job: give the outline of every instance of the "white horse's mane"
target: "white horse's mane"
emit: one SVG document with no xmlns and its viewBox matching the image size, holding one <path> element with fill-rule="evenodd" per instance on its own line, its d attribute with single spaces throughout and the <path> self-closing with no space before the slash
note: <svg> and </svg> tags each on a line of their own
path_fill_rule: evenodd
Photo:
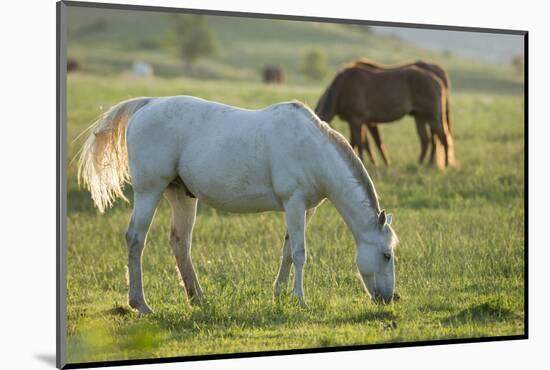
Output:
<svg viewBox="0 0 550 370">
<path fill-rule="evenodd" d="M 318 129 L 323 133 L 328 140 L 334 144 L 338 152 L 349 166 L 355 176 L 360 182 L 370 200 L 369 204 L 373 207 L 378 214 L 380 210 L 379 198 L 371 178 L 370 177 L 363 164 L 358 158 L 353 150 L 344 136 L 332 128 L 324 122 L 306 105 L 299 101 L 296 100 L 289 103 L 300 111 L 307 115 L 308 120 L 315 124 Z"/>
</svg>

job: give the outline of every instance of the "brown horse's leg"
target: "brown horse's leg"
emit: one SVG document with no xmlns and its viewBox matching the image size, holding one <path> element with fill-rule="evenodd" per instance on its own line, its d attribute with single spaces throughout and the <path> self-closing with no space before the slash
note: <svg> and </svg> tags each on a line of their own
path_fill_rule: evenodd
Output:
<svg viewBox="0 0 550 370">
<path fill-rule="evenodd" d="M 350 120 L 350 127 L 351 135 L 350 142 L 353 148 L 357 150 L 357 155 L 363 163 L 363 143 L 361 135 L 361 125 L 360 121 L 356 120 Z M 367 152 L 370 156 L 370 151 L 368 148 Z M 367 142 L 367 148 L 368 146 L 368 140 Z"/>
<path fill-rule="evenodd" d="M 377 164 L 372 151 L 371 152 L 371 148 L 367 133 L 369 125 L 365 123 L 362 127 L 361 132 L 361 140 L 366 151 L 372 163 L 376 166 Z"/>
<path fill-rule="evenodd" d="M 449 155 L 449 144 L 447 139 L 447 135 L 444 128 L 441 123 L 441 119 L 437 121 L 432 121 L 432 127 L 431 125 L 432 130 L 438 137 L 443 146 L 445 155 L 445 167 L 448 167 L 450 162 L 448 161 L 450 160 Z"/>
<path fill-rule="evenodd" d="M 421 152 L 419 158 L 419 163 L 422 164 L 424 160 L 427 151 L 428 145 L 428 135 L 426 126 L 425 121 L 417 117 L 415 117 L 416 128 L 418 136 L 419 136 L 421 147 Z M 433 138 L 433 133 L 432 136 Z"/>
<path fill-rule="evenodd" d="M 352 123 L 349 123 L 350 133 L 350 144 L 360 157 L 362 159 L 360 154 L 359 153 L 359 146 L 361 142 L 360 131 L 359 129 L 359 135 L 357 134 L 357 130 Z"/>
<path fill-rule="evenodd" d="M 390 163 L 379 133 L 378 126 L 376 125 L 367 125 L 368 128 L 372 136 L 384 161 L 386 166 L 390 166 Z"/>
<path fill-rule="evenodd" d="M 434 165 L 436 150 L 436 135 L 431 127 L 430 126 L 431 143 L 430 160 L 430 164 Z"/>
</svg>

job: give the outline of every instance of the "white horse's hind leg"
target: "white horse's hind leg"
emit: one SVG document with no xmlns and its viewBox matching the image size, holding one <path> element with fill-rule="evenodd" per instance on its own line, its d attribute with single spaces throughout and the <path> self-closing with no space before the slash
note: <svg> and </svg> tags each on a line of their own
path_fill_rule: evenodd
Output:
<svg viewBox="0 0 550 370">
<path fill-rule="evenodd" d="M 164 194 L 171 206 L 172 212 L 172 220 L 170 238 L 170 244 L 176 259 L 177 265 L 188 296 L 190 300 L 193 304 L 199 304 L 202 298 L 202 291 L 192 264 L 191 253 L 192 231 L 196 217 L 197 199 L 187 196 L 184 188 L 177 186 L 168 186 Z"/>
<path fill-rule="evenodd" d="M 303 290 L 303 270 L 306 259 L 305 240 L 305 216 L 306 210 L 302 196 L 298 194 L 294 194 L 286 203 L 284 207 L 288 233 L 290 238 L 291 253 L 292 259 L 295 269 L 293 293 L 298 299 L 300 304 L 304 306 L 306 305 Z"/>
<path fill-rule="evenodd" d="M 278 273 L 276 280 L 274 284 L 274 299 L 277 299 L 281 294 L 283 289 L 287 287 L 292 263 L 292 256 L 289 236 L 288 231 L 286 232 L 282 251 L 282 256 L 280 265 Z"/>
<path fill-rule="evenodd" d="M 284 288 L 288 286 L 290 271 L 292 263 L 292 255 L 289 235 L 287 230 L 282 250 L 282 256 L 280 265 L 278 275 L 274 284 L 274 299 L 278 298 L 281 294 Z M 310 220 L 313 215 L 314 215 L 316 208 L 312 208 L 306 211 L 306 225 Z"/>
<path fill-rule="evenodd" d="M 129 292 L 129 305 L 143 314 L 152 312 L 145 300 L 142 283 L 142 279 L 141 258 L 145 243 L 147 233 L 153 217 L 162 192 L 151 192 L 143 193 L 135 192 L 134 197 L 134 206 L 126 237 L 128 249 Z"/>
</svg>

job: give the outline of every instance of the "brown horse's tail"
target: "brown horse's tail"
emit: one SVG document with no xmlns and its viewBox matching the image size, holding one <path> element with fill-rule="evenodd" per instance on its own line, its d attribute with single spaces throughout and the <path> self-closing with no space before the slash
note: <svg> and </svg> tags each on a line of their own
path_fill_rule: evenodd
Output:
<svg viewBox="0 0 550 370">
<path fill-rule="evenodd" d="M 452 135 L 452 131 L 450 119 L 449 108 L 449 97 L 447 89 L 443 89 L 442 100 L 441 104 L 444 111 L 441 118 L 446 122 L 446 126 L 442 127 L 447 138 L 448 147 L 447 151 L 448 161 L 449 165 L 454 166 L 456 164 L 454 152 L 454 141 Z M 444 124 L 444 122 L 441 123 Z"/>
<path fill-rule="evenodd" d="M 429 63 L 422 60 L 419 60 L 414 63 L 414 65 L 422 69 L 429 71 L 439 78 L 444 88 L 446 97 L 446 116 L 447 128 L 450 135 L 452 135 L 452 127 L 450 115 L 449 100 L 450 82 L 448 74 L 443 68 L 436 64 Z"/>
<path fill-rule="evenodd" d="M 328 123 L 333 119 L 336 113 L 336 92 L 335 94 L 336 87 L 336 83 L 339 76 L 336 76 L 320 98 L 315 109 L 315 112 L 320 119 Z"/>
<path fill-rule="evenodd" d="M 445 87 L 446 103 L 446 115 L 447 127 L 450 135 L 452 135 L 452 126 L 450 114 L 450 87 L 451 89 L 448 73 L 439 67 L 437 67 L 441 69 L 442 76 L 441 78 L 443 82 Z"/>
<path fill-rule="evenodd" d="M 442 77 L 441 78 L 443 82 L 445 88 L 446 102 L 446 119 L 448 131 L 451 136 L 453 132 L 452 127 L 450 112 L 450 81 L 447 72 L 442 69 L 441 68 L 442 73 Z"/>
<path fill-rule="evenodd" d="M 447 88 L 446 95 L 446 117 L 447 127 L 450 135 L 452 136 L 453 133 L 451 120 L 450 113 L 450 100 L 449 91 Z"/>
</svg>

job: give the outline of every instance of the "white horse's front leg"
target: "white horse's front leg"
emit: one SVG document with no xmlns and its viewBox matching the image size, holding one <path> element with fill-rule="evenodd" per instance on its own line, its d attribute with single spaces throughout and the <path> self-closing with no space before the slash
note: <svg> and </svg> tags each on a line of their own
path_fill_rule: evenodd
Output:
<svg viewBox="0 0 550 370">
<path fill-rule="evenodd" d="M 278 275 L 274 284 L 274 299 L 276 300 L 281 294 L 283 290 L 288 286 L 288 282 L 291 268 L 292 264 L 292 254 L 289 235 L 287 230 L 282 250 L 282 256 L 280 265 Z M 306 225 L 310 221 L 312 217 L 315 212 L 316 208 L 312 208 L 307 210 L 306 215 Z"/>
<path fill-rule="evenodd" d="M 293 293 L 298 299 L 300 304 L 304 306 L 306 305 L 303 290 L 303 269 L 306 261 L 305 238 L 305 203 L 301 195 L 302 194 L 295 194 L 285 203 L 285 215 L 287 224 L 287 228 L 290 241 L 292 261 L 294 265 L 295 269 Z"/>
</svg>

